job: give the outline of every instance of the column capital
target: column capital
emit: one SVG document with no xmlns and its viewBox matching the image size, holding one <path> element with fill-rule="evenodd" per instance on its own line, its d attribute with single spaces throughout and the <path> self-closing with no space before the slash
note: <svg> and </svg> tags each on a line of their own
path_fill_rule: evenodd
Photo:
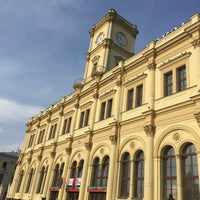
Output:
<svg viewBox="0 0 200 200">
<path fill-rule="evenodd" d="M 147 67 L 150 71 L 153 70 L 157 69 L 156 68 L 156 64 L 154 62 L 149 64 L 148 63 Z"/>
<path fill-rule="evenodd" d="M 72 151 L 72 148 L 66 148 L 65 150 L 68 156 L 69 155 L 70 155 Z"/>
<path fill-rule="evenodd" d="M 156 126 L 155 126 L 152 124 L 148 125 L 145 125 L 144 127 L 144 131 L 145 131 L 148 138 L 148 136 L 153 137 L 154 135 L 156 130 Z"/>
<path fill-rule="evenodd" d="M 90 151 L 92 148 L 92 143 L 91 142 L 87 142 L 86 144 L 85 142 L 85 147 L 87 151 Z"/>
<path fill-rule="evenodd" d="M 195 40 L 191 42 L 194 47 L 195 48 L 200 47 L 200 38 L 196 39 Z"/>
<path fill-rule="evenodd" d="M 200 127 L 200 112 L 197 113 L 194 114 L 194 115 L 197 122 Z"/>
<path fill-rule="evenodd" d="M 116 135 L 113 135 L 109 136 L 109 138 L 111 142 L 111 144 L 115 144 L 116 146 L 117 142 L 117 136 Z"/>
</svg>

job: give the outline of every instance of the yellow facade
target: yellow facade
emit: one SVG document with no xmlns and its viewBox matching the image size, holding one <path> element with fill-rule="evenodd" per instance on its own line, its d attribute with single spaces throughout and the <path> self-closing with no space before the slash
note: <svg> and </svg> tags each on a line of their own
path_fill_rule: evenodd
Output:
<svg viewBox="0 0 200 200">
<path fill-rule="evenodd" d="M 158 40 L 150 42 L 145 49 L 134 55 L 132 54 L 135 40 L 138 33 L 137 27 L 126 20 L 111 9 L 90 31 L 90 44 L 86 59 L 86 66 L 83 80 L 77 80 L 74 84 L 75 92 L 63 98 L 58 102 L 31 118 L 27 125 L 26 134 L 13 181 L 7 198 L 12 199 L 35 200 L 45 199 L 52 200 L 101 200 L 120 200 L 125 199 L 162 200 L 167 199 L 171 193 L 176 200 L 195 200 L 200 198 L 199 180 L 200 162 L 200 49 L 200 14 L 194 14 L 188 22 L 164 35 Z"/>
</svg>

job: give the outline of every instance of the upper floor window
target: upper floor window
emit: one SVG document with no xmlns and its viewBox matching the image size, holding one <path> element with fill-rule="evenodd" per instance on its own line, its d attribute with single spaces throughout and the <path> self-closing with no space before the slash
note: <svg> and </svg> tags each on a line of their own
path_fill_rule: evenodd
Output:
<svg viewBox="0 0 200 200">
<path fill-rule="evenodd" d="M 64 120 L 63 128 L 62 133 L 63 134 L 69 133 L 70 131 L 72 118 L 71 117 L 69 118 Z"/>
<path fill-rule="evenodd" d="M 164 92 L 165 96 L 171 95 L 173 91 L 173 82 L 172 75 L 172 71 L 169 72 L 164 75 Z"/>
<path fill-rule="evenodd" d="M 30 135 L 29 143 L 28 144 L 28 148 L 33 146 L 33 145 L 35 134 L 31 134 L 33 135 Z"/>
<path fill-rule="evenodd" d="M 135 87 L 137 88 L 132 88 L 127 91 L 127 99 L 126 110 L 129 110 L 135 107 L 141 106 L 143 102 L 143 86 L 142 84 L 137 86 Z M 133 91 L 136 90 L 136 93 Z"/>
<path fill-rule="evenodd" d="M 89 120 L 90 109 L 86 109 L 88 110 L 81 112 L 79 124 L 79 128 L 81 128 L 87 126 L 88 126 Z"/>
<path fill-rule="evenodd" d="M 53 124 L 55 125 L 52 125 L 49 133 L 49 139 L 48 137 L 49 140 L 54 138 L 55 136 L 56 131 L 57 127 L 57 124 Z"/>
<path fill-rule="evenodd" d="M 177 69 L 177 92 L 180 91 L 185 90 L 186 88 L 186 68 L 187 67 L 183 66 Z"/>
<path fill-rule="evenodd" d="M 100 121 L 101 120 L 111 117 L 112 113 L 112 104 L 113 100 L 112 99 L 108 99 L 110 100 L 101 103 L 100 117 Z"/>
<path fill-rule="evenodd" d="M 136 93 L 137 91 L 136 96 L 136 107 L 141 106 L 142 105 L 143 93 L 143 85 L 139 85 L 138 87 L 137 85 L 137 89 Z"/>
<path fill-rule="evenodd" d="M 184 64 L 183 66 L 176 68 L 164 74 L 164 96 L 168 96 L 176 92 L 179 92 L 185 90 L 187 88 L 186 71 L 186 67 Z"/>
<path fill-rule="evenodd" d="M 44 135 L 45 133 L 45 129 L 44 129 L 40 131 L 38 139 L 37 144 L 39 144 L 43 142 Z"/>
<path fill-rule="evenodd" d="M 133 108 L 133 99 L 134 93 L 134 89 L 133 88 L 129 90 L 128 89 L 127 98 L 127 110 L 129 110 Z"/>
</svg>

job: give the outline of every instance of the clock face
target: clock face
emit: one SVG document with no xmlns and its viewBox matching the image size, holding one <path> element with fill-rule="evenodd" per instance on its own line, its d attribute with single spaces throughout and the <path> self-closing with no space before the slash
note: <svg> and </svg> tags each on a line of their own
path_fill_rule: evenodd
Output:
<svg viewBox="0 0 200 200">
<path fill-rule="evenodd" d="M 125 46 L 127 43 L 127 39 L 125 35 L 121 32 L 117 32 L 116 35 L 118 43 L 122 46 Z"/>
<path fill-rule="evenodd" d="M 104 34 L 102 33 L 100 33 L 97 38 L 96 43 L 97 44 L 101 44 L 102 43 L 104 38 Z"/>
</svg>

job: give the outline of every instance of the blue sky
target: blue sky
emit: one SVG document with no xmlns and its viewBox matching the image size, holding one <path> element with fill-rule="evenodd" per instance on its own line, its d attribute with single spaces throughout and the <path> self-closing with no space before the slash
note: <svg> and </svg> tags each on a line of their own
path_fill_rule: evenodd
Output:
<svg viewBox="0 0 200 200">
<path fill-rule="evenodd" d="M 65 96 L 73 92 L 73 81 L 77 78 L 83 77 L 85 65 L 85 54 L 87 53 L 89 45 L 89 29 L 104 16 L 110 8 L 114 8 L 118 13 L 132 23 L 138 25 L 139 33 L 136 39 L 135 52 L 136 53 L 145 48 L 148 43 L 158 38 L 175 27 L 179 27 L 183 22 L 187 22 L 193 14 L 200 12 L 200 0 L 168 0 L 166 1 L 160 0 L 59 0 L 0 0 L 0 152 L 16 150 L 21 148 L 25 134 L 26 127 L 25 125 L 31 117 L 55 103 Z"/>
</svg>

